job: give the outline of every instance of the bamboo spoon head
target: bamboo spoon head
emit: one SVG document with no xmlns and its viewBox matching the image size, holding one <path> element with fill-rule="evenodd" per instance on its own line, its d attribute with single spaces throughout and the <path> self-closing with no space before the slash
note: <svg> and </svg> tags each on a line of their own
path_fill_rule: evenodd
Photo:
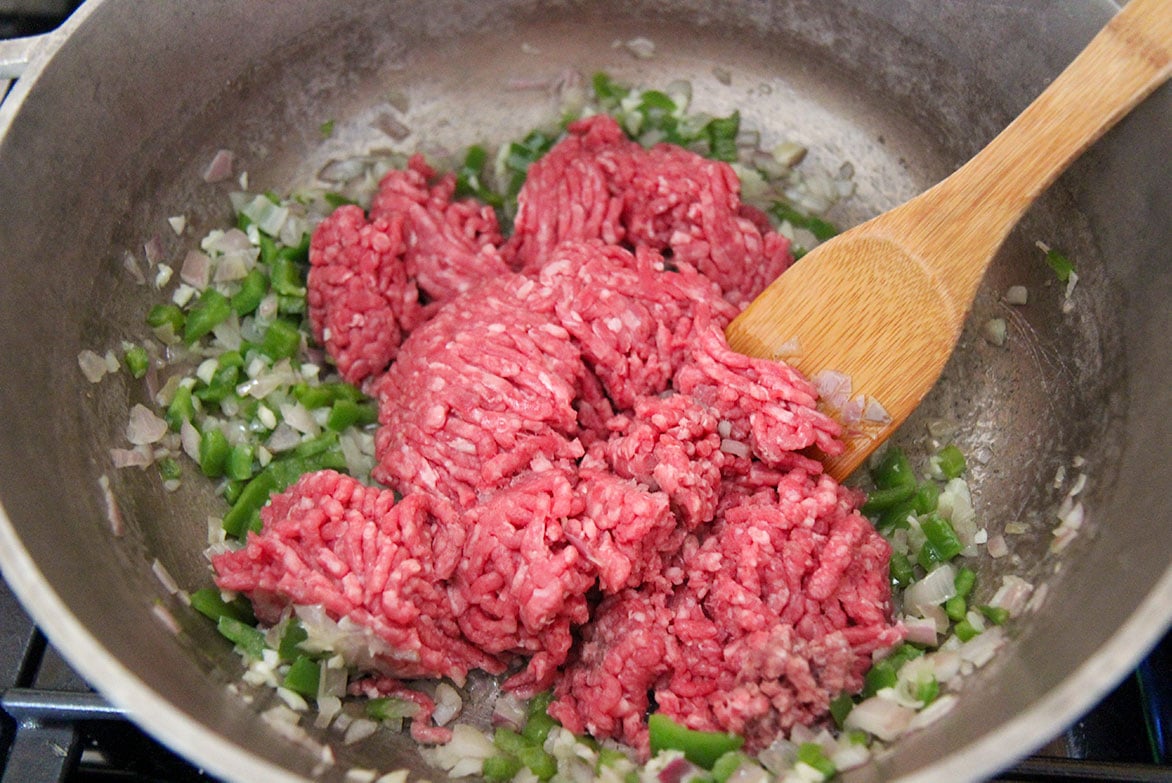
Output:
<svg viewBox="0 0 1172 783">
<path fill-rule="evenodd" d="M 899 244 L 860 227 L 816 248 L 781 276 L 730 324 L 726 331 L 730 347 L 747 355 L 785 361 L 812 378 L 829 370 L 850 379 L 849 398 L 864 411 L 862 420 L 844 425 L 844 453 L 823 459 L 828 474 L 843 480 L 908 417 L 937 380 L 955 345 L 967 311 L 968 301 L 955 301 L 932 268 Z M 842 412 L 826 408 L 826 412 L 843 422 Z"/>
</svg>

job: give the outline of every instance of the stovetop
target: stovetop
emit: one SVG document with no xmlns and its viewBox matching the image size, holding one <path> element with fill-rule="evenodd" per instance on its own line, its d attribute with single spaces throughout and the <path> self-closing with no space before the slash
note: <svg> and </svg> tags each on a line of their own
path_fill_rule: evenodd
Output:
<svg viewBox="0 0 1172 783">
<path fill-rule="evenodd" d="M 0 783 L 164 783 L 188 783 L 217 780 L 153 740 L 93 690 L 69 666 L 27 616 L 4 583 L 0 581 Z M 1172 638 L 1169 634 L 1140 667 L 1094 709 L 1033 756 L 994 779 L 1003 783 L 1089 783 L 1093 781 L 1172 781 L 1172 762 L 1167 754 L 1172 743 Z M 0 0 L 0 39 L 35 34 L 54 29 L 79 3 L 75 0 Z M 7 85 L 0 79 L 0 100 Z"/>
</svg>

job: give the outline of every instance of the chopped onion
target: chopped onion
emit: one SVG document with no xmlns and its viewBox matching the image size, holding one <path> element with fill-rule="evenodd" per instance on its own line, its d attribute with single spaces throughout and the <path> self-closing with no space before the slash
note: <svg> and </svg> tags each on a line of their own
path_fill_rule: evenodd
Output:
<svg viewBox="0 0 1172 783">
<path fill-rule="evenodd" d="M 748 445 L 740 441 L 729 438 L 723 438 L 721 442 L 721 451 L 742 458 L 747 458 L 751 455 L 751 451 Z"/>
<path fill-rule="evenodd" d="M 111 448 L 110 453 L 112 462 L 115 468 L 139 467 L 143 468 L 153 463 L 154 456 L 149 449 L 144 446 L 137 446 L 133 449 Z"/>
<path fill-rule="evenodd" d="M 169 225 L 177 236 L 182 235 L 186 227 L 186 217 L 182 215 L 167 217 Z"/>
<path fill-rule="evenodd" d="M 1005 320 L 1000 318 L 994 318 L 987 320 L 982 329 L 982 334 L 986 341 L 995 346 L 1001 347 L 1005 344 L 1007 337 L 1007 325 Z"/>
<path fill-rule="evenodd" d="M 989 606 L 1005 609 L 1012 616 L 1019 616 L 1025 608 L 1034 589 L 1033 585 L 1020 577 L 1012 574 L 1003 576 L 1001 585 L 989 602 Z"/>
<path fill-rule="evenodd" d="M 938 631 L 936 622 L 929 618 L 915 618 L 909 617 L 904 619 L 903 624 L 906 632 L 905 639 L 910 642 L 933 647 L 938 643 Z"/>
<path fill-rule="evenodd" d="M 212 265 L 210 257 L 200 251 L 193 249 L 188 251 L 180 270 L 180 277 L 183 282 L 200 291 L 206 289 L 211 280 L 211 269 Z"/>
<path fill-rule="evenodd" d="M 134 445 L 144 445 L 154 443 L 161 439 L 166 433 L 168 429 L 166 421 L 158 417 L 148 408 L 140 403 L 136 403 L 131 409 L 129 422 L 126 429 L 126 437 Z"/>
<path fill-rule="evenodd" d="M 300 403 L 283 403 L 278 407 L 286 424 L 301 433 L 312 436 L 320 435 L 320 427 L 306 408 Z"/>
<path fill-rule="evenodd" d="M 144 253 L 149 267 L 153 267 L 163 260 L 165 254 L 163 248 L 160 238 L 156 235 L 151 238 L 144 246 Z"/>
<path fill-rule="evenodd" d="M 655 45 L 653 41 L 644 37 L 636 37 L 625 41 L 617 42 L 616 46 L 624 48 L 632 54 L 636 59 L 649 59 L 653 57 L 655 53 Z"/>
<path fill-rule="evenodd" d="M 231 151 L 224 149 L 220 149 L 216 153 L 205 169 L 202 175 L 202 179 L 209 184 L 225 180 L 231 176 L 234 160 L 234 156 Z"/>
<path fill-rule="evenodd" d="M 424 750 L 425 757 L 437 766 L 447 771 L 450 777 L 460 777 L 480 773 L 484 760 L 497 754 L 497 750 L 492 741 L 479 730 L 469 724 L 457 723 L 452 728 L 452 739 L 448 742 L 438 746 Z"/>
<path fill-rule="evenodd" d="M 1009 550 L 1005 536 L 1002 534 L 998 534 L 989 538 L 986 548 L 989 555 L 996 559 L 1003 557 L 1009 554 Z"/>
<path fill-rule="evenodd" d="M 281 698 L 290 709 L 300 712 L 308 710 L 308 704 L 304 698 L 295 692 L 284 687 L 277 687 L 276 692 L 279 698 Z"/>
<path fill-rule="evenodd" d="M 193 460 L 198 462 L 199 456 L 200 433 L 189 420 L 185 419 L 181 422 L 180 432 L 181 444 L 184 452 Z"/>
<path fill-rule="evenodd" d="M 81 370 L 90 383 L 97 383 L 104 377 L 107 372 L 107 366 L 104 357 L 89 349 L 84 349 L 78 355 L 78 363 Z"/>
<path fill-rule="evenodd" d="M 850 376 L 834 370 L 824 370 L 815 374 L 811 379 L 820 397 L 833 409 L 840 409 L 844 407 L 852 394 L 852 380 Z"/>
<path fill-rule="evenodd" d="M 1026 305 L 1028 302 L 1028 290 L 1025 286 L 1019 285 L 1015 285 L 1008 288 L 1004 296 L 1006 303 L 1013 305 Z"/>
<path fill-rule="evenodd" d="M 126 251 L 123 256 L 123 268 L 129 272 L 137 285 L 141 285 L 145 284 L 146 280 L 145 276 L 137 261 L 133 253 Z"/>
<path fill-rule="evenodd" d="M 344 744 L 348 745 L 356 743 L 373 735 L 378 730 L 378 724 L 374 721 L 363 718 L 357 718 L 350 723 L 345 730 L 343 740 Z"/>
<path fill-rule="evenodd" d="M 526 703 L 510 692 L 503 692 L 494 701 L 491 721 L 493 726 L 503 726 L 517 730 L 523 727 L 527 717 Z"/>
<path fill-rule="evenodd" d="M 949 564 L 942 564 L 922 579 L 909 586 L 904 593 L 904 606 L 922 607 L 939 605 L 956 595 L 955 578 L 955 569 Z"/>
<path fill-rule="evenodd" d="M 875 696 L 861 702 L 852 709 L 844 721 L 844 728 L 866 731 L 885 741 L 891 741 L 899 737 L 907 727 L 915 715 L 915 711 L 883 697 Z"/>
<path fill-rule="evenodd" d="M 914 731 L 925 727 L 935 722 L 952 710 L 958 701 L 958 697 L 954 694 L 944 694 L 916 714 L 907 725 L 906 731 Z"/>
<path fill-rule="evenodd" d="M 441 682 L 436 686 L 435 693 L 436 705 L 432 717 L 436 725 L 443 726 L 452 720 L 462 710 L 463 702 L 458 692 L 452 686 L 445 682 Z"/>
<path fill-rule="evenodd" d="M 995 626 L 983 632 L 961 645 L 959 652 L 962 659 L 971 663 L 978 667 L 982 666 L 990 660 L 996 652 L 1005 642 L 1006 638 L 1001 627 Z"/>
</svg>

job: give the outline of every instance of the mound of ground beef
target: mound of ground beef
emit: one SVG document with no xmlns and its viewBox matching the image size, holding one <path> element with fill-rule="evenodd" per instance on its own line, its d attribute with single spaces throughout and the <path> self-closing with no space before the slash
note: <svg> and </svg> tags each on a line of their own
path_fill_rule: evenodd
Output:
<svg viewBox="0 0 1172 783">
<path fill-rule="evenodd" d="M 419 158 L 385 177 L 370 212 L 343 206 L 317 228 L 312 240 L 309 298 L 312 327 L 346 379 L 363 384 L 379 401 L 374 488 L 330 471 L 307 475 L 264 507 L 261 532 L 213 560 L 218 586 L 248 594 L 262 620 L 273 621 L 291 607 L 314 606 L 364 627 L 384 643 L 366 663 L 373 672 L 362 692 L 389 693 L 403 688 L 402 678 L 447 677 L 460 683 L 471 669 L 510 674 L 503 686 L 525 696 L 553 687 L 552 714 L 570 729 L 647 748 L 646 712 L 653 707 L 693 729 L 736 731 L 756 750 L 797 725 L 825 720 L 832 697 L 859 688 L 874 651 L 898 642 L 903 631 L 891 622 L 887 544 L 858 512 L 859 495 L 836 484 L 804 450 L 838 453 L 840 427 L 816 408 L 816 390 L 785 363 L 748 358 L 729 349 L 722 331 L 738 310 L 791 262 L 787 242 L 741 200 L 732 168 L 666 144 L 646 150 L 627 139 L 613 119 L 600 115 L 570 125 L 567 136 L 529 170 L 512 236 L 503 240 L 491 208 L 454 197 L 454 179 L 438 176 Z M 442 738 L 443 732 L 420 724 L 416 737 Z"/>
</svg>

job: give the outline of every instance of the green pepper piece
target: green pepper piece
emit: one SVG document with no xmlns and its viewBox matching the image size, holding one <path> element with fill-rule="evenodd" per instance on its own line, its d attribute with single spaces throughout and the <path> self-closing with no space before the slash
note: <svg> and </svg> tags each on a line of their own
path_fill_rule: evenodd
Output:
<svg viewBox="0 0 1172 783">
<path fill-rule="evenodd" d="M 505 783 L 513 779 L 523 766 L 522 762 L 514 756 L 498 754 L 484 760 L 482 770 L 482 778 L 493 783 Z"/>
<path fill-rule="evenodd" d="M 256 623 L 256 618 L 248 601 L 242 597 L 237 597 L 231 601 L 225 601 L 220 591 L 215 588 L 201 588 L 192 592 L 189 597 L 192 607 L 213 621 L 218 621 L 220 617 L 229 617 L 245 624 L 252 625 Z"/>
<path fill-rule="evenodd" d="M 940 558 L 940 562 L 946 562 L 959 555 L 964 548 L 951 524 L 942 517 L 936 514 L 930 514 L 921 520 L 921 528 L 927 540 Z"/>
<path fill-rule="evenodd" d="M 733 162 L 737 160 L 738 154 L 736 140 L 740 126 L 740 118 L 739 111 L 735 111 L 730 115 L 723 118 L 714 118 L 704 127 L 709 143 L 709 157 L 726 162 Z"/>
<path fill-rule="evenodd" d="M 837 727 L 841 730 L 847 716 L 853 708 L 854 702 L 850 694 L 843 692 L 830 702 L 829 709 L 831 715 Z"/>
<path fill-rule="evenodd" d="M 278 646 L 278 654 L 282 660 L 293 661 L 302 655 L 299 648 L 300 644 L 308 639 L 308 632 L 302 624 L 295 616 L 288 620 Z"/>
<path fill-rule="evenodd" d="M 311 238 L 309 233 L 303 233 L 297 245 L 288 245 L 280 247 L 277 252 L 278 257 L 295 263 L 299 265 L 307 264 L 308 260 Z"/>
<path fill-rule="evenodd" d="M 132 345 L 124 352 L 124 361 L 127 369 L 135 379 L 140 379 L 144 377 L 149 367 L 150 361 L 148 353 L 142 346 L 136 345 Z"/>
<path fill-rule="evenodd" d="M 903 504 L 907 501 L 911 500 L 916 492 L 916 485 L 906 483 L 901 485 L 873 490 L 868 493 L 866 501 L 862 505 L 860 509 L 864 515 L 872 516 L 880 512 Z"/>
<path fill-rule="evenodd" d="M 769 211 L 779 221 L 787 221 L 796 228 L 802 228 L 808 230 L 820 241 L 825 241 L 837 235 L 840 231 L 836 226 L 820 218 L 803 214 L 793 207 L 783 202 L 777 201 L 770 206 Z"/>
<path fill-rule="evenodd" d="M 706 769 L 710 769 L 721 755 L 727 752 L 740 749 L 744 742 L 744 738 L 730 733 L 691 730 L 660 713 L 653 713 L 648 720 L 649 736 L 652 755 L 668 748 L 682 751 L 688 760 Z"/>
<path fill-rule="evenodd" d="M 824 778 L 833 777 L 836 772 L 836 768 L 834 764 L 826 755 L 821 745 L 815 742 L 805 742 L 798 746 L 797 758 L 799 762 L 808 765 L 822 774 Z"/>
<path fill-rule="evenodd" d="M 168 457 L 159 461 L 158 466 L 160 477 L 165 481 L 179 480 L 182 475 L 182 468 L 179 462 L 172 458 Z"/>
<path fill-rule="evenodd" d="M 539 745 L 543 744 L 551 731 L 558 723 L 550 716 L 546 712 L 542 711 L 529 717 L 522 730 L 523 736 Z"/>
<path fill-rule="evenodd" d="M 175 304 L 168 303 L 153 306 L 149 311 L 146 318 L 148 325 L 156 329 L 166 325 L 170 325 L 174 334 L 179 335 L 184 332 L 185 317 L 181 309 Z"/>
<path fill-rule="evenodd" d="M 320 680 L 320 664 L 311 658 L 304 656 L 300 656 L 291 664 L 282 684 L 286 688 L 303 696 L 311 698 L 316 698 Z"/>
<path fill-rule="evenodd" d="M 232 447 L 226 459 L 224 470 L 225 474 L 232 480 L 243 481 L 250 479 L 253 474 L 253 463 L 254 451 L 252 446 L 246 443 L 239 443 Z"/>
<path fill-rule="evenodd" d="M 378 422 L 378 407 L 373 403 L 359 403 L 344 399 L 335 402 L 327 419 L 326 426 L 331 430 L 340 432 L 353 425 L 364 426 Z"/>
<path fill-rule="evenodd" d="M 263 633 L 254 627 L 232 617 L 228 615 L 221 615 L 217 621 L 217 629 L 223 636 L 231 641 L 250 657 L 257 660 L 261 659 L 266 648 Z"/>
<path fill-rule="evenodd" d="M 915 475 L 909 460 L 903 450 L 896 446 L 889 446 L 869 471 L 872 479 L 878 488 L 883 489 L 910 484 L 914 486 L 916 482 Z"/>
<path fill-rule="evenodd" d="M 926 482 L 918 486 L 915 493 L 912 497 L 911 502 L 912 507 L 917 515 L 927 514 L 937 510 L 940 491 L 938 484 L 930 482 Z"/>
<path fill-rule="evenodd" d="M 901 553 L 893 552 L 889 564 L 889 574 L 892 581 L 899 587 L 905 587 L 909 585 L 914 581 L 915 577 L 913 566 L 907 556 Z"/>
<path fill-rule="evenodd" d="M 179 431 L 184 420 L 189 421 L 194 420 L 195 412 L 191 389 L 186 386 L 178 386 L 164 416 L 171 430 Z"/>
<path fill-rule="evenodd" d="M 1006 608 L 987 605 L 982 605 L 977 607 L 981 614 L 994 625 L 1002 625 L 1009 619 L 1010 613 Z"/>
<path fill-rule="evenodd" d="M 966 461 L 963 452 L 954 444 L 949 444 L 940 451 L 937 456 L 937 463 L 942 473 L 946 478 L 951 479 L 957 478 L 965 472 L 966 468 Z"/>
<path fill-rule="evenodd" d="M 296 261 L 278 253 L 273 260 L 270 271 L 272 290 L 280 295 L 293 296 L 305 296 L 306 292 L 301 271 Z"/>
<path fill-rule="evenodd" d="M 241 287 L 231 298 L 231 308 L 240 316 L 249 315 L 255 311 L 268 291 L 269 284 L 266 276 L 259 268 L 253 268 L 241 282 Z"/>
<path fill-rule="evenodd" d="M 200 468 L 204 475 L 210 478 L 215 478 L 224 475 L 224 467 L 230 451 L 230 447 L 226 437 L 221 430 L 211 427 L 201 433 L 199 445 L 199 460 Z"/>
<path fill-rule="evenodd" d="M 954 632 L 961 641 L 967 642 L 981 633 L 971 623 L 967 618 L 957 623 L 954 627 Z"/>
<path fill-rule="evenodd" d="M 944 609 L 949 619 L 954 622 L 958 622 L 964 619 L 968 610 L 966 598 L 957 595 L 945 601 L 944 605 Z"/>
<path fill-rule="evenodd" d="M 713 765 L 711 770 L 714 783 L 725 783 L 736 770 L 745 765 L 755 763 L 752 757 L 740 751 L 730 751 L 720 756 Z"/>
<path fill-rule="evenodd" d="M 207 288 L 187 315 L 183 336 L 185 342 L 191 344 L 209 333 L 216 327 L 228 319 L 231 314 L 231 304 L 225 296 L 212 288 Z"/>
<path fill-rule="evenodd" d="M 295 325 L 284 319 L 276 319 L 265 332 L 261 347 L 262 352 L 273 360 L 293 357 L 299 352 L 301 341 L 301 334 Z"/>
<path fill-rule="evenodd" d="M 954 585 L 958 596 L 963 597 L 967 597 L 970 593 L 975 585 L 977 574 L 971 569 L 966 567 L 958 570 L 954 580 Z"/>
</svg>

